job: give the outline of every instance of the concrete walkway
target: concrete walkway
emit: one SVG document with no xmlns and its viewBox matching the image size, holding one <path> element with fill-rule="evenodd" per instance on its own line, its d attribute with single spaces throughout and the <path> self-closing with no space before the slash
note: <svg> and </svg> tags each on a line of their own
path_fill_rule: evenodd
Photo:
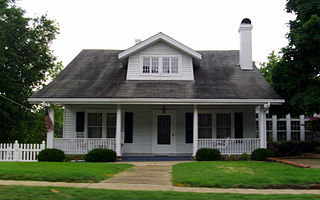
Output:
<svg viewBox="0 0 320 200">
<path fill-rule="evenodd" d="M 0 185 L 12 185 L 35 186 L 43 186 L 66 187 L 82 188 L 101 189 L 123 190 L 144 191 L 170 191 L 185 192 L 208 193 L 230 193 L 253 194 L 320 194 L 320 190 L 304 190 L 282 189 L 230 189 L 208 188 L 186 187 L 179 187 L 163 185 L 138 184 L 133 184 L 111 183 L 75 183 L 55 182 L 33 181 L 20 181 L 4 180 L 0 180 Z"/>
<path fill-rule="evenodd" d="M 125 171 L 120 173 L 115 176 L 104 181 L 101 182 L 103 183 L 115 183 L 130 184 L 134 184 L 167 185 L 171 185 L 171 170 L 172 166 L 170 165 L 137 165 L 139 166 L 134 166 L 131 168 Z"/>
</svg>

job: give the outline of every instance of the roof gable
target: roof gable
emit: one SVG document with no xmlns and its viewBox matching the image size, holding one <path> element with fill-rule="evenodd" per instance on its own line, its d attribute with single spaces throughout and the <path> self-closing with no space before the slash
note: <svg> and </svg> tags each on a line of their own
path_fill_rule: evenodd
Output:
<svg viewBox="0 0 320 200">
<path fill-rule="evenodd" d="M 161 32 L 159 32 L 159 33 L 137 44 L 118 54 L 118 58 L 120 59 L 124 59 L 134 54 L 139 51 L 152 45 L 160 41 L 162 41 L 168 44 L 169 45 L 174 47 L 188 55 L 196 59 L 201 60 L 202 57 L 201 54 L 188 47 L 181 43 L 168 36 Z"/>
</svg>

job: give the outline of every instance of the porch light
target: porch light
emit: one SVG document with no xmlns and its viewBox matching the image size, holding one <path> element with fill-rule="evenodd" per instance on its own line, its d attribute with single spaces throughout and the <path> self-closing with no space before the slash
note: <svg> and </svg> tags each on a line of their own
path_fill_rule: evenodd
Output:
<svg viewBox="0 0 320 200">
<path fill-rule="evenodd" d="M 164 104 L 162 107 L 162 113 L 165 114 L 166 112 L 166 108 Z"/>
</svg>

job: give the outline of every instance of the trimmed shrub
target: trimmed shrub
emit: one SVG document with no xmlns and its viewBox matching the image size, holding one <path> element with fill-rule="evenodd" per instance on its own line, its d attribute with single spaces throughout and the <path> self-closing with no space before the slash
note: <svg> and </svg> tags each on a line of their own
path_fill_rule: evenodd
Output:
<svg viewBox="0 0 320 200">
<path fill-rule="evenodd" d="M 65 160 L 65 156 L 64 152 L 58 149 L 46 149 L 41 151 L 40 151 L 38 155 L 38 161 L 42 161 L 55 162 L 63 162 Z"/>
<path fill-rule="evenodd" d="M 221 159 L 221 155 L 219 151 L 220 150 L 215 149 L 211 149 L 203 148 L 201 149 L 199 149 L 196 154 L 196 160 L 201 161 L 212 161 L 219 160 Z"/>
<path fill-rule="evenodd" d="M 241 160 L 245 160 L 246 161 L 250 160 L 250 155 L 246 153 L 243 153 L 241 156 Z"/>
<path fill-rule="evenodd" d="M 315 152 L 316 154 L 320 154 L 320 146 L 319 146 L 315 148 Z"/>
<path fill-rule="evenodd" d="M 116 161 L 116 152 L 110 149 L 98 149 L 100 148 L 92 150 L 85 155 L 85 160 L 89 162 L 112 162 Z"/>
<path fill-rule="evenodd" d="M 253 160 L 262 161 L 267 161 L 265 160 L 269 157 L 274 157 L 275 155 L 276 154 L 272 151 L 267 149 L 257 149 L 253 151 L 251 155 L 251 159 Z"/>
</svg>

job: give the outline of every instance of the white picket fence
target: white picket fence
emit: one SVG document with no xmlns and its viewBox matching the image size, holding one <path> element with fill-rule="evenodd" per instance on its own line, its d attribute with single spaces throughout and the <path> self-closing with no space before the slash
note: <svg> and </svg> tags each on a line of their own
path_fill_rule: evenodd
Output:
<svg viewBox="0 0 320 200">
<path fill-rule="evenodd" d="M 33 162 L 37 161 L 37 156 L 39 152 L 45 149 L 45 141 L 42 142 L 42 144 L 22 144 L 24 143 L 19 144 L 16 140 L 15 143 L 0 143 L 0 161 L 16 161 Z"/>
</svg>

